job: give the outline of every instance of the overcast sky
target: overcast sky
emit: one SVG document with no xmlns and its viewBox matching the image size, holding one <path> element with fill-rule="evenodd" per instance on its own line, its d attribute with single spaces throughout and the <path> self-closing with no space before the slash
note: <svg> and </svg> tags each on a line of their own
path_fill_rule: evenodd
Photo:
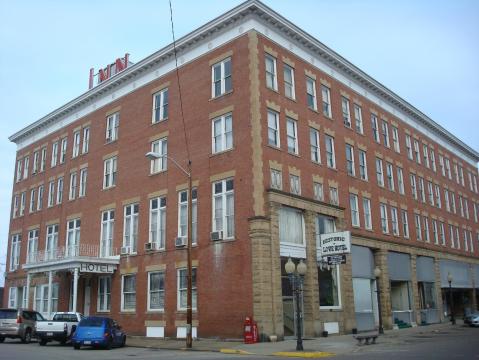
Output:
<svg viewBox="0 0 479 360">
<path fill-rule="evenodd" d="M 479 0 L 404 0 L 400 1 L 374 0 L 264 0 L 266 4 L 337 52 L 436 121 L 475 149 L 479 150 L 478 108 L 479 104 Z M 59 0 L 25 1 L 0 0 L 0 263 L 6 262 L 7 246 L 16 147 L 7 137 L 87 90 L 89 69 L 103 66 L 128 52 L 132 61 L 137 62 L 171 42 L 168 0 L 91 0 L 63 1 Z M 172 0 L 177 39 L 242 2 L 237 0 Z"/>
</svg>

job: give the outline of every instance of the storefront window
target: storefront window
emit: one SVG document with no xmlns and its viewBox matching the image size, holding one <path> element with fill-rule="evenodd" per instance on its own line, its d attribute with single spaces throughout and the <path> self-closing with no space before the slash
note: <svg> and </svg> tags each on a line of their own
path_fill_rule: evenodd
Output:
<svg viewBox="0 0 479 360">
<path fill-rule="evenodd" d="M 339 296 L 339 273 L 338 268 L 335 266 L 330 267 L 324 266 L 323 267 L 319 266 L 318 269 L 319 294 L 320 300 L 320 308 L 329 307 L 341 307 Z"/>
<path fill-rule="evenodd" d="M 436 303 L 435 288 L 435 284 L 431 282 L 418 282 L 420 301 L 421 305 L 421 309 L 435 309 L 437 308 Z"/>
</svg>

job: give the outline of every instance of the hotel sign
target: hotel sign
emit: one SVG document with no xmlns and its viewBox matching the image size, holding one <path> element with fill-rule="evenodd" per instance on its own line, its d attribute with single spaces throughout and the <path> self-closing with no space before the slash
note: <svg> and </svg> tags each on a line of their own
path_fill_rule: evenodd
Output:
<svg viewBox="0 0 479 360">
<path fill-rule="evenodd" d="M 351 249 L 351 235 L 350 231 L 344 231 L 342 232 L 337 232 L 324 234 L 320 235 L 320 246 L 321 256 L 324 257 L 332 255 L 337 255 L 350 253 Z"/>
<path fill-rule="evenodd" d="M 82 273 L 113 273 L 115 269 L 115 266 L 110 264 L 106 264 L 88 263 L 82 263 L 81 262 L 79 271 Z"/>
</svg>

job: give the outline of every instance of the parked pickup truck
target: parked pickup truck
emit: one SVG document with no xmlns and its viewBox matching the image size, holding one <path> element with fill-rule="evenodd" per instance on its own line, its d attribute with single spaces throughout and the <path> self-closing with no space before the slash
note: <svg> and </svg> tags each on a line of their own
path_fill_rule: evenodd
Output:
<svg viewBox="0 0 479 360">
<path fill-rule="evenodd" d="M 39 341 L 39 345 L 44 346 L 51 341 L 58 341 L 64 345 L 74 334 L 78 324 L 84 316 L 79 313 L 73 312 L 56 312 L 53 316 L 52 320 L 40 321 L 36 322 L 36 336 Z"/>
</svg>

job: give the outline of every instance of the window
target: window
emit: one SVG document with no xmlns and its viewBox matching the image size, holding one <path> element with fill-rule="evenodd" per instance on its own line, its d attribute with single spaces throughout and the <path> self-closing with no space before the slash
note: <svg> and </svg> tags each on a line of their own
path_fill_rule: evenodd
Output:
<svg viewBox="0 0 479 360">
<path fill-rule="evenodd" d="M 392 126 L 392 132 L 393 146 L 395 152 L 400 153 L 400 145 L 399 141 L 398 128 L 394 126 Z"/>
<path fill-rule="evenodd" d="M 121 311 L 134 311 L 136 308 L 136 275 L 122 275 L 122 290 L 121 307 Z"/>
<path fill-rule="evenodd" d="M 150 200 L 150 223 L 149 242 L 155 244 L 156 244 L 156 250 L 165 249 L 166 237 L 166 209 L 167 201 L 166 197 L 158 197 Z"/>
<path fill-rule="evenodd" d="M 104 189 L 112 187 L 116 185 L 117 171 L 117 156 L 104 160 L 104 168 L 103 189 Z"/>
<path fill-rule="evenodd" d="M 277 82 L 277 78 L 276 59 L 272 56 L 266 53 L 265 58 L 266 82 L 267 89 L 268 88 L 277 91 L 278 89 Z"/>
<path fill-rule="evenodd" d="M 55 167 L 57 165 L 58 157 L 58 148 L 59 144 L 58 141 L 52 144 L 52 148 L 51 163 L 51 167 Z"/>
<path fill-rule="evenodd" d="M 454 167 L 454 172 L 456 180 L 456 181 L 459 185 L 459 180 L 460 182 L 459 177 L 458 166 L 455 162 Z M 34 168 L 35 170 L 35 165 Z"/>
<path fill-rule="evenodd" d="M 33 160 L 32 173 L 32 174 L 36 174 L 38 172 L 39 166 L 39 152 L 38 151 L 34 152 Z M 457 164 L 456 166 L 456 171 L 457 169 Z M 456 173 L 457 175 L 457 172 Z"/>
<path fill-rule="evenodd" d="M 139 204 L 132 204 L 124 206 L 124 219 L 123 242 L 123 246 L 129 248 L 128 252 L 132 253 L 136 253 L 137 246 L 138 228 L 138 222 Z"/>
<path fill-rule="evenodd" d="M 316 111 L 317 109 L 316 88 L 316 84 L 315 80 L 309 77 L 306 77 L 306 86 L 307 104 L 308 108 L 309 108 Z M 328 114 L 325 113 L 325 108 L 324 89 L 322 86 L 323 96 L 323 112 L 326 116 L 330 116 L 330 110 Z M 331 109 L 330 108 L 329 101 L 329 88 L 328 90 L 328 109 Z"/>
<path fill-rule="evenodd" d="M 356 104 L 354 104 L 354 109 L 355 127 L 357 132 L 361 134 L 363 134 L 363 128 L 362 111 L 360 106 Z"/>
<path fill-rule="evenodd" d="M 473 187 L 472 174 L 471 172 L 468 172 L 468 177 L 469 187 L 470 191 L 474 191 Z"/>
<path fill-rule="evenodd" d="M 419 146 L 419 142 L 416 140 L 414 140 L 414 151 L 416 162 L 419 164 L 421 164 L 421 160 Z"/>
<path fill-rule="evenodd" d="M 313 182 L 313 185 L 314 199 L 320 201 L 324 201 L 324 197 L 323 184 L 318 182 Z"/>
<path fill-rule="evenodd" d="M 432 169 L 435 173 L 437 171 L 435 158 L 435 154 L 433 149 L 430 149 L 429 153 L 430 155 L 430 160 Z"/>
<path fill-rule="evenodd" d="M 40 168 L 40 172 L 43 172 L 45 170 L 47 154 L 47 150 L 45 146 L 43 149 L 42 147 L 41 153 Z"/>
<path fill-rule="evenodd" d="M 78 173 L 74 172 L 70 174 L 70 179 L 69 196 L 69 200 L 74 200 L 76 196 L 77 186 L 77 174 Z"/>
<path fill-rule="evenodd" d="M 188 226 L 188 190 L 184 191 L 180 191 L 178 194 L 178 237 L 187 238 Z M 197 241 L 197 190 L 195 187 L 192 191 L 192 245 L 196 245 Z"/>
<path fill-rule="evenodd" d="M 75 219 L 68 222 L 67 225 L 66 254 L 67 256 L 74 257 L 81 255 L 79 251 L 80 239 L 80 233 L 81 219 Z"/>
<path fill-rule="evenodd" d="M 328 135 L 325 135 L 324 138 L 325 138 L 326 148 L 326 162 L 328 167 L 333 169 L 336 168 L 335 158 L 334 139 L 334 138 Z"/>
<path fill-rule="evenodd" d="M 311 155 L 311 159 L 312 161 L 317 163 L 321 163 L 320 148 L 320 135 L 318 130 L 313 128 L 310 128 L 310 139 Z"/>
<path fill-rule="evenodd" d="M 282 206 L 279 210 L 279 239 L 281 244 L 287 243 L 295 246 L 304 247 L 305 245 L 304 223 L 303 212 L 297 209 L 285 206 Z"/>
<path fill-rule="evenodd" d="M 425 188 L 424 183 L 424 179 L 421 177 L 419 177 L 419 191 L 421 200 L 424 204 L 426 201 Z"/>
<path fill-rule="evenodd" d="M 396 207 L 391 207 L 391 221 L 392 231 L 393 235 L 398 236 L 399 236 L 399 231 L 398 216 L 398 212 Z"/>
<path fill-rule="evenodd" d="M 381 227 L 382 231 L 384 234 L 388 234 L 389 233 L 388 222 L 387 205 L 383 203 L 380 203 L 380 213 Z"/>
<path fill-rule="evenodd" d="M 359 164 L 360 176 L 361 180 L 365 180 L 366 181 L 368 180 L 367 167 L 366 152 L 362 150 L 359 150 Z"/>
<path fill-rule="evenodd" d="M 370 230 L 372 230 L 372 225 L 371 206 L 371 202 L 369 198 L 363 198 L 363 209 L 364 213 L 365 229 Z"/>
<path fill-rule="evenodd" d="M 343 121 L 344 125 L 350 128 L 351 128 L 351 117 L 350 112 L 349 101 L 347 98 L 343 97 L 341 99 L 342 111 Z"/>
<path fill-rule="evenodd" d="M 231 91 L 232 87 L 231 58 L 227 58 L 217 63 L 212 66 L 212 97 L 214 98 L 224 94 Z"/>
<path fill-rule="evenodd" d="M 13 212 L 12 217 L 15 218 L 18 216 L 19 204 L 19 199 L 18 195 L 15 195 L 13 201 Z"/>
<path fill-rule="evenodd" d="M 17 308 L 17 296 L 18 292 L 17 287 L 11 287 L 9 288 L 8 307 L 11 308 Z"/>
<path fill-rule="evenodd" d="M 469 219 L 469 211 L 468 200 L 464 198 L 464 203 L 465 215 L 466 219 L 470 220 Z"/>
<path fill-rule="evenodd" d="M 439 229 L 440 233 L 441 245 L 445 246 L 446 245 L 445 228 L 445 224 L 442 222 L 440 222 L 440 226 Z"/>
<path fill-rule="evenodd" d="M 351 214 L 351 222 L 353 227 L 360 227 L 359 211 L 358 200 L 358 196 L 355 194 L 351 194 L 349 195 Z"/>
<path fill-rule="evenodd" d="M 163 271 L 159 271 L 157 272 L 148 272 L 148 296 L 147 311 L 164 311 L 165 293 L 165 275 Z"/>
<path fill-rule="evenodd" d="M 30 196 L 30 203 L 29 212 L 32 213 L 36 210 L 35 206 L 36 196 L 36 189 L 31 189 Z"/>
<path fill-rule="evenodd" d="M 429 202 L 431 206 L 434 206 L 435 203 L 434 200 L 433 185 L 431 181 L 429 181 L 427 185 L 428 185 L 428 196 Z"/>
<path fill-rule="evenodd" d="M 404 195 L 405 193 L 404 181 L 403 172 L 402 168 L 398 167 L 397 170 L 398 186 L 398 190 L 401 195 Z"/>
<path fill-rule="evenodd" d="M 24 159 L 24 164 L 23 179 L 27 179 L 28 178 L 29 164 L 29 156 L 26 156 Z"/>
<path fill-rule="evenodd" d="M 280 148 L 279 126 L 279 115 L 278 113 L 271 110 L 268 110 L 268 141 L 269 145 Z"/>
<path fill-rule="evenodd" d="M 382 159 L 378 158 L 376 158 L 376 172 L 377 182 L 379 186 L 384 187 L 384 181 L 383 164 Z"/>
<path fill-rule="evenodd" d="M 338 189 L 335 187 L 330 187 L 329 190 L 330 199 L 330 203 L 333 205 L 339 205 L 339 200 Z"/>
<path fill-rule="evenodd" d="M 438 232 L 437 221 L 434 219 L 431 220 L 432 224 L 432 227 L 434 243 L 437 245 L 438 245 L 439 241 Z"/>
<path fill-rule="evenodd" d="M 298 154 L 298 147 L 297 126 L 297 122 L 294 120 L 290 118 L 286 118 L 287 130 L 287 140 L 288 152 L 294 154 Z"/>
<path fill-rule="evenodd" d="M 74 158 L 78 156 L 80 152 L 80 146 L 81 140 L 80 135 L 80 130 L 73 132 L 73 145 L 72 158 Z"/>
<path fill-rule="evenodd" d="M 412 196 L 416 201 L 418 199 L 417 190 L 416 176 L 414 174 L 410 174 L 410 180 Z"/>
<path fill-rule="evenodd" d="M 444 189 L 444 195 L 446 211 L 449 212 L 451 211 L 451 209 L 449 197 L 449 191 L 448 189 Z"/>
<path fill-rule="evenodd" d="M 20 205 L 19 216 L 23 216 L 24 215 L 26 199 L 26 192 L 22 192 L 20 196 Z"/>
<path fill-rule="evenodd" d="M 386 121 L 382 120 L 381 126 L 383 139 L 384 144 L 386 147 L 390 147 L 389 135 L 389 131 L 388 127 L 389 127 L 388 123 Z"/>
<path fill-rule="evenodd" d="M 450 180 L 452 180 L 452 176 L 450 164 L 450 160 L 447 158 L 445 158 L 445 164 L 447 175 Z"/>
<path fill-rule="evenodd" d="M 376 142 L 379 143 L 380 143 L 380 138 L 379 134 L 378 121 L 377 116 L 373 114 L 371 114 L 371 124 L 373 133 L 373 137 Z"/>
<path fill-rule="evenodd" d="M 413 155 L 411 139 L 410 135 L 406 134 L 405 137 L 406 146 L 408 159 L 413 160 Z"/>
<path fill-rule="evenodd" d="M 86 194 L 86 187 L 87 181 L 88 169 L 86 168 L 82 168 L 80 171 L 80 176 L 79 193 L 78 197 L 84 197 Z"/>
<path fill-rule="evenodd" d="M 290 66 L 286 64 L 284 64 L 284 70 L 283 72 L 284 78 L 285 96 L 289 98 L 294 100 L 295 98 L 295 94 L 294 73 L 294 69 Z"/>
<path fill-rule="evenodd" d="M 106 141 L 107 143 L 112 142 L 118 139 L 118 133 L 120 117 L 120 113 L 118 112 L 107 117 L 106 132 Z"/>
<path fill-rule="evenodd" d="M 22 172 L 23 160 L 21 159 L 19 160 L 17 160 L 16 178 L 16 182 L 17 182 L 21 181 L 22 177 Z"/>
<path fill-rule="evenodd" d="M 64 180 L 63 177 L 59 177 L 57 181 L 57 193 L 56 202 L 57 204 L 61 204 L 62 203 L 63 195 Z"/>
<path fill-rule="evenodd" d="M 212 120 L 212 152 L 216 153 L 228 150 L 233 148 L 233 139 L 232 118 L 232 114 L 228 114 Z"/>
<path fill-rule="evenodd" d="M 20 250 L 21 236 L 20 234 L 16 234 L 11 237 L 10 256 L 9 263 L 10 267 L 10 271 L 14 271 L 18 269 L 19 265 L 20 255 Z"/>
<path fill-rule="evenodd" d="M 90 127 L 84 127 L 83 130 L 83 139 L 82 150 L 82 154 L 85 154 L 89 152 L 90 131 Z"/>
<path fill-rule="evenodd" d="M 456 209 L 455 194 L 452 192 L 450 192 L 451 206 L 454 214 L 456 214 L 457 210 L 456 212 Z"/>
<path fill-rule="evenodd" d="M 156 140 L 151 143 L 151 151 L 156 154 L 158 154 L 158 158 L 150 160 L 150 174 L 154 174 L 163 171 L 167 170 L 167 151 L 168 153 L 167 146 L 167 137 L 160 139 Z"/>
<path fill-rule="evenodd" d="M 97 312 L 110 312 L 111 296 L 111 276 L 98 276 L 98 289 Z"/>
<path fill-rule="evenodd" d="M 44 185 L 40 185 L 38 188 L 37 208 L 38 211 L 42 209 L 43 207 L 44 188 Z"/>
<path fill-rule="evenodd" d="M 423 217 L 424 229 L 424 236 L 425 242 L 429 243 L 430 242 L 429 227 L 429 221 L 427 217 Z"/>
<path fill-rule="evenodd" d="M 187 294 L 188 276 L 188 272 L 186 268 L 177 269 L 178 288 L 177 299 L 177 306 L 178 310 L 187 310 Z M 192 269 L 192 310 L 196 312 L 197 306 L 197 287 L 196 282 L 197 274 L 197 270 L 194 266 Z"/>
<path fill-rule="evenodd" d="M 346 164 L 347 174 L 351 176 L 355 176 L 355 172 L 354 155 L 354 149 L 350 144 L 346 144 Z"/>
<path fill-rule="evenodd" d="M 169 89 L 165 88 L 154 94 L 153 95 L 152 123 L 157 123 L 167 119 L 169 115 L 168 113 L 169 97 Z M 213 94 L 213 98 L 218 95 Z"/>
<path fill-rule="evenodd" d="M 443 207 L 442 206 L 441 202 L 440 189 L 439 185 L 436 184 L 435 187 L 436 206 L 439 208 Z"/>
<path fill-rule="evenodd" d="M 115 215 L 115 210 L 107 210 L 102 212 L 101 230 L 100 249 L 100 257 L 108 257 L 114 255 L 113 250 L 114 231 Z"/>
<path fill-rule="evenodd" d="M 407 210 L 402 209 L 401 212 L 402 217 L 403 233 L 404 238 L 409 238 L 409 232 L 408 217 Z"/>
<path fill-rule="evenodd" d="M 460 212 L 461 217 L 465 217 L 465 214 L 463 204 L 463 197 L 460 195 L 458 195 L 458 200 Z"/>
<path fill-rule="evenodd" d="M 318 267 L 319 290 L 319 294 L 320 304 L 321 309 L 341 309 L 340 288 L 340 284 L 339 267 L 337 266 L 327 267 L 329 266 L 322 266 L 321 263 Z"/>
<path fill-rule="evenodd" d="M 233 179 L 226 179 L 213 183 L 213 231 L 223 231 L 225 238 L 234 238 L 234 183 Z"/>
<path fill-rule="evenodd" d="M 282 172 L 279 170 L 271 169 L 271 188 L 273 189 L 282 190 Z"/>
<path fill-rule="evenodd" d="M 65 163 L 67 150 L 68 143 L 68 139 L 66 137 L 61 140 L 60 161 L 60 165 L 61 164 Z"/>
<path fill-rule="evenodd" d="M 54 224 L 56 225 L 51 225 L 47 226 L 46 248 L 46 253 L 45 255 L 46 259 L 55 259 L 57 254 L 58 238 L 59 224 Z"/>
<path fill-rule="evenodd" d="M 392 191 L 395 191 L 394 178 L 393 164 L 386 162 L 386 172 L 388 189 Z"/>
<path fill-rule="evenodd" d="M 419 214 L 415 214 L 414 219 L 415 219 L 416 237 L 417 240 L 422 241 L 421 223 L 420 215 Z"/>
<path fill-rule="evenodd" d="M 430 168 L 429 156 L 428 147 L 426 144 L 423 144 L 423 159 L 424 163 L 427 168 Z"/>
<path fill-rule="evenodd" d="M 439 155 L 439 165 L 441 169 L 442 176 L 446 177 L 446 173 L 444 161 L 444 157 L 441 155 Z"/>
<path fill-rule="evenodd" d="M 464 174 L 463 169 L 461 166 L 459 166 L 459 170 L 460 182 L 463 187 L 465 186 Z"/>
<path fill-rule="evenodd" d="M 330 90 L 327 86 L 323 85 L 321 85 L 322 101 L 322 107 L 323 115 L 329 118 L 333 117 L 332 116 L 331 105 L 330 94 Z M 316 109 L 316 96 L 314 95 L 312 99 L 312 103 L 313 107 L 310 105 L 309 96 L 308 99 L 308 106 L 312 107 L 314 109 Z M 312 89 L 315 95 L 315 89 L 314 80 L 312 80 Z"/>
<path fill-rule="evenodd" d="M 290 174 L 290 191 L 291 193 L 296 195 L 300 195 L 301 193 L 300 177 L 299 176 Z"/>
</svg>

